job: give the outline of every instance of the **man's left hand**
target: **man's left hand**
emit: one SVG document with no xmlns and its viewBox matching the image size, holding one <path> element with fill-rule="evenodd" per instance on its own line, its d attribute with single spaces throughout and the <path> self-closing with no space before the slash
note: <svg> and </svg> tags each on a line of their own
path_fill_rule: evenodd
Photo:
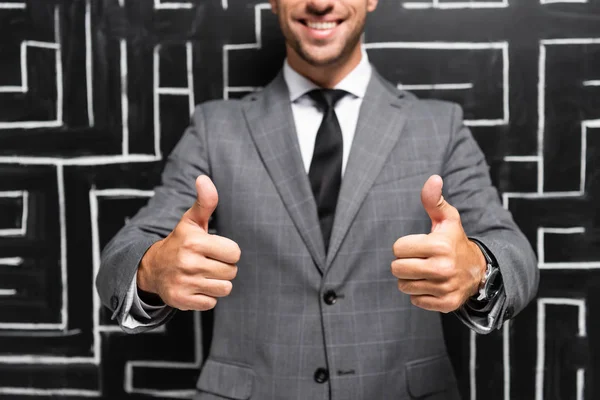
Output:
<svg viewBox="0 0 600 400">
<path fill-rule="evenodd" d="M 421 201 L 432 222 L 431 233 L 408 235 L 400 238 L 393 244 L 393 251 L 396 258 L 391 264 L 392 274 L 397 277 L 399 290 L 410 295 L 412 304 L 424 309 L 448 313 L 461 307 L 469 298 L 477 293 L 486 267 L 486 261 L 479 247 L 468 239 L 463 229 L 458 211 L 442 197 L 442 177 L 433 174 L 425 183 L 421 192 Z"/>
</svg>

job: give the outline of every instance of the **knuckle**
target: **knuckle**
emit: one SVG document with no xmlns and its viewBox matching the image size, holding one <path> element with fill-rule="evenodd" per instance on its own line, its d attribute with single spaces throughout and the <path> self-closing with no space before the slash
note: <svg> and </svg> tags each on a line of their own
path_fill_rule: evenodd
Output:
<svg viewBox="0 0 600 400">
<path fill-rule="evenodd" d="M 442 257 L 438 259 L 437 266 L 438 271 L 441 276 L 448 278 L 453 276 L 454 272 L 454 263 L 450 258 L 446 257 Z"/>
<path fill-rule="evenodd" d="M 451 242 L 448 238 L 444 237 L 440 237 L 436 242 L 436 248 L 437 246 L 439 252 L 443 254 L 451 254 L 453 250 L 453 246 Z"/>
<path fill-rule="evenodd" d="M 178 257 L 178 264 L 180 268 L 186 271 L 188 271 L 197 264 L 197 258 L 195 254 L 189 251 L 188 251 L 183 250 L 179 252 Z"/>
<path fill-rule="evenodd" d="M 451 281 L 443 281 L 437 286 L 441 295 L 446 295 L 452 292 L 453 288 L 453 285 Z"/>
<path fill-rule="evenodd" d="M 197 242 L 198 242 L 194 235 L 187 234 L 183 234 L 181 240 L 181 247 L 185 249 L 191 250 L 196 248 L 198 244 Z"/>
</svg>

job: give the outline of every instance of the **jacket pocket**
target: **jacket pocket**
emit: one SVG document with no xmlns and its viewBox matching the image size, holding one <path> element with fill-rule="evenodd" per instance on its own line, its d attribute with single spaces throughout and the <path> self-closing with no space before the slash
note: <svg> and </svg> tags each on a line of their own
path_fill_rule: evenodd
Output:
<svg viewBox="0 0 600 400">
<path fill-rule="evenodd" d="M 408 391 L 412 397 L 419 398 L 434 393 L 443 391 L 456 386 L 456 382 L 452 365 L 450 359 L 445 355 L 414 360 L 406 363 L 406 371 Z"/>
<path fill-rule="evenodd" d="M 254 377 L 254 371 L 249 367 L 221 362 L 208 358 L 204 364 L 201 370 L 197 385 L 197 389 L 209 393 L 224 397 L 228 399 L 241 400 L 249 399 L 252 393 Z"/>
</svg>

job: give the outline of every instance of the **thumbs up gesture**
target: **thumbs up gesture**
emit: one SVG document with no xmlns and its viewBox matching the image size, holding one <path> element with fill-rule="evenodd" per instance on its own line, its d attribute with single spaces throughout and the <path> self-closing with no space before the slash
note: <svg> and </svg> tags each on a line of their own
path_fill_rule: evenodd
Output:
<svg viewBox="0 0 600 400">
<path fill-rule="evenodd" d="M 447 313 L 460 308 L 469 297 L 477 293 L 486 267 L 485 259 L 478 246 L 468 239 L 463 229 L 458 211 L 443 198 L 442 193 L 443 180 L 439 175 L 433 175 L 425 183 L 421 192 L 421 201 L 432 222 L 431 233 L 410 235 L 399 238 L 393 245 L 393 251 L 396 258 L 391 264 L 392 273 L 398 280 L 398 290 L 410 295 L 412 304 L 425 309 Z"/>
<path fill-rule="evenodd" d="M 241 253 L 239 246 L 230 239 L 208 233 L 208 222 L 218 203 L 218 192 L 208 176 L 199 176 L 196 181 L 197 199 L 192 207 L 186 211 L 175 228 L 167 237 L 151 246 L 142 259 L 138 268 L 137 279 L 138 288 L 144 291 L 157 294 L 168 305 L 181 310 L 197 310 L 202 311 L 214 308 L 217 302 L 217 298 L 229 295 L 232 289 L 231 281 L 237 275 L 237 266 Z"/>
</svg>

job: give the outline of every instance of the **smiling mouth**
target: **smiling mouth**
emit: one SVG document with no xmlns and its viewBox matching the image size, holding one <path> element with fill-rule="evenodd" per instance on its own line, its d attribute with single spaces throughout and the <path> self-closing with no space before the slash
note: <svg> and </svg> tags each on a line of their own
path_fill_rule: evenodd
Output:
<svg viewBox="0 0 600 400">
<path fill-rule="evenodd" d="M 301 20 L 300 22 L 306 26 L 312 29 L 317 30 L 330 30 L 335 28 L 342 22 L 340 21 L 330 21 L 326 22 L 318 21 L 313 21 Z"/>
</svg>

